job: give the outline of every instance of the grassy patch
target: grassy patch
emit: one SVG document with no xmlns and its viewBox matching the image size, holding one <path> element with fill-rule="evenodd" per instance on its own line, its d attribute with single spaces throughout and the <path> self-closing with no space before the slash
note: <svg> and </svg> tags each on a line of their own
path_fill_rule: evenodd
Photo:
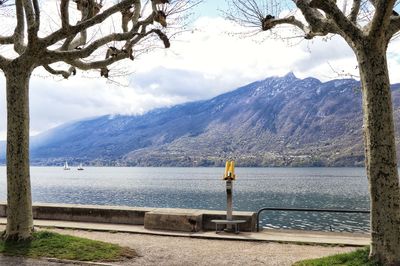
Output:
<svg viewBox="0 0 400 266">
<path fill-rule="evenodd" d="M 340 254 L 326 257 L 317 259 L 306 260 L 295 263 L 294 266 L 332 266 L 336 265 L 347 266 L 381 266 L 375 262 L 368 260 L 369 252 L 369 248 L 363 248 L 365 249 L 360 249 L 350 253 Z"/>
<path fill-rule="evenodd" d="M 48 257 L 62 259 L 85 261 L 116 261 L 137 256 L 133 249 L 124 248 L 114 244 L 91 240 L 72 236 L 64 235 L 46 231 L 38 231 L 33 234 L 33 239 L 29 241 L 12 242 L 0 240 L 0 253 L 11 256 L 21 256 L 33 258 Z"/>
</svg>

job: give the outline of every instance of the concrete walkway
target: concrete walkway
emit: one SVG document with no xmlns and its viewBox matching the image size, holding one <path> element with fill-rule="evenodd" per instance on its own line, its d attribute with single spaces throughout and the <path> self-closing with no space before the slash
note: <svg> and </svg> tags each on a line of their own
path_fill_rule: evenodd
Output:
<svg viewBox="0 0 400 266">
<path fill-rule="evenodd" d="M 254 241 L 280 242 L 287 243 L 301 243 L 322 245 L 327 244 L 349 246 L 365 246 L 370 244 L 370 238 L 369 234 L 326 232 L 287 230 L 264 230 L 261 232 L 241 232 L 238 234 L 224 233 L 224 232 L 216 234 L 215 231 L 199 232 L 189 233 L 183 232 L 148 230 L 143 227 L 145 226 L 135 225 L 107 224 L 103 223 L 91 223 L 50 220 L 34 220 L 34 225 L 40 227 L 50 227 L 64 229 L 78 229 L 95 231 L 114 232 L 167 236 L 184 237 L 208 239 L 227 240 Z M 0 224 L 6 225 L 6 218 L 0 218 Z"/>
</svg>

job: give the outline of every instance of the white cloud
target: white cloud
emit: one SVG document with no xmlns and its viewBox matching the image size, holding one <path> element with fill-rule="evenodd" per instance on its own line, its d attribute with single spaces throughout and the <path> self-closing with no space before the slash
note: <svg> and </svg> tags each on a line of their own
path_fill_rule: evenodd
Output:
<svg viewBox="0 0 400 266">
<path fill-rule="evenodd" d="M 210 96 L 233 89 L 241 85 L 270 76 L 276 75 L 281 76 L 290 71 L 294 71 L 300 77 L 314 76 L 321 79 L 326 80 L 337 77 L 335 71 L 339 72 L 343 71 L 357 74 L 355 59 L 351 50 L 343 40 L 337 36 L 325 41 L 321 39 L 310 41 L 297 39 L 288 43 L 284 40 L 274 39 L 266 39 L 267 33 L 262 33 L 254 38 L 243 38 L 243 35 L 232 35 L 227 33 L 240 31 L 237 26 L 220 18 L 212 18 L 202 17 L 194 23 L 195 31 L 181 35 L 178 41 L 174 42 L 170 50 L 161 50 L 142 57 L 140 63 L 140 68 L 133 77 L 144 74 L 157 80 L 157 68 L 174 70 L 177 75 L 179 70 L 196 73 L 197 77 L 202 75 L 203 83 L 196 79 L 197 84 L 201 83 L 203 95 Z M 164 83 L 168 83 L 168 87 L 174 86 L 177 76 L 171 73 L 171 78 L 164 77 Z M 299 41 L 299 45 L 289 45 Z M 188 89 L 185 94 L 193 94 Z M 213 82 L 214 86 L 208 84 L 208 82 Z M 180 83 L 186 81 L 180 79 Z M 160 91 L 163 93 L 163 86 Z M 177 86 L 182 87 L 182 83 Z"/>
<path fill-rule="evenodd" d="M 43 74 L 39 69 L 31 81 L 31 129 L 34 134 L 68 121 L 106 114 L 126 114 L 141 113 L 156 107 L 166 106 L 187 101 L 209 98 L 250 82 L 275 75 L 281 76 L 293 70 L 298 77 L 312 76 L 325 80 L 338 77 L 336 73 L 342 71 L 357 74 L 356 62 L 352 51 L 339 36 L 326 41 L 319 39 L 310 42 L 302 41 L 297 45 L 289 45 L 282 40 L 272 39 L 260 41 L 265 36 L 265 32 L 253 39 L 229 34 L 227 33 L 237 31 L 237 26 L 220 18 L 201 17 L 194 23 L 195 31 L 183 33 L 174 40 L 170 49 L 161 49 L 142 55 L 133 62 L 128 62 L 119 66 L 133 74 L 125 80 L 130 86 L 117 86 L 99 78 L 98 72 L 94 78 L 72 77 L 68 80 L 62 80 L 58 78 L 40 78 L 36 76 Z M 392 82 L 400 82 L 400 78 L 397 74 L 400 70 L 400 58 L 395 49 L 395 45 L 391 43 L 388 55 Z M 0 84 L 3 84 L 0 91 L 0 139 L 4 139 L 6 126 L 4 77 L 0 77 Z"/>
</svg>

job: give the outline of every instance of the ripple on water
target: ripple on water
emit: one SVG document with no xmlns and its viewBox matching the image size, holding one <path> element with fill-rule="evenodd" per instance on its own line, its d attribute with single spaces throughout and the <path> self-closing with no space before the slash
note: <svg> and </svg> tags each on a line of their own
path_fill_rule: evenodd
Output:
<svg viewBox="0 0 400 266">
<path fill-rule="evenodd" d="M 136 206 L 141 207 L 162 207 L 222 210 L 226 208 L 225 184 L 221 179 L 223 168 L 105 168 L 88 167 L 83 171 L 77 171 L 73 168 L 69 172 L 57 167 L 31 167 L 32 183 L 32 195 L 35 202 Z M 359 168 L 237 168 L 238 179 L 234 183 L 234 210 L 255 211 L 263 207 L 321 208 L 368 209 L 369 205 L 367 180 L 363 169 Z M 304 229 L 311 230 L 328 230 L 362 232 L 369 230 L 369 215 L 347 214 L 284 212 L 264 212 L 261 217 L 261 225 L 270 228 Z M 5 167 L 0 167 L 0 200 L 6 200 L 6 182 Z"/>
</svg>

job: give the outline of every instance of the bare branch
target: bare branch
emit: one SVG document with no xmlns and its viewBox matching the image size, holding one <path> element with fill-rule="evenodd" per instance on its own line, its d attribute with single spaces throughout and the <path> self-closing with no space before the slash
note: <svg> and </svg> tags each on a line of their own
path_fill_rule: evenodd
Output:
<svg viewBox="0 0 400 266">
<path fill-rule="evenodd" d="M 6 69 L 8 64 L 10 63 L 10 60 L 6 58 L 1 55 L 0 56 L 0 69 L 4 71 L 4 69 Z"/>
<path fill-rule="evenodd" d="M 14 40 L 14 35 L 10 36 L 0 36 L 0 44 L 12 44 Z"/>
<path fill-rule="evenodd" d="M 11 0 L 0 0 L 0 8 L 8 7 L 13 5 L 13 3 L 6 3 L 10 1 Z"/>
<path fill-rule="evenodd" d="M 47 46 L 50 46 L 61 40 L 77 34 L 93 26 L 101 23 L 109 17 L 114 14 L 129 7 L 132 3 L 141 0 L 124 0 L 119 3 L 109 8 L 95 16 L 87 20 L 81 22 L 74 26 L 64 27 L 58 30 L 46 37 L 42 39 L 43 43 Z"/>
<path fill-rule="evenodd" d="M 3 44 L 13 44 L 14 39 L 14 35 L 8 36 L 1 36 L 0 34 L 0 45 Z M 12 2 L 12 4 L 6 3 L 10 0 L 1 0 L 0 3 L 0 8 L 3 8 L 8 7 L 14 5 Z"/>
<path fill-rule="evenodd" d="M 393 9 L 396 1 L 394 0 L 370 0 L 370 2 L 374 5 L 375 9 L 375 12 L 368 33 L 370 37 L 376 38 L 385 37 L 384 33 L 389 25 L 390 21 L 390 18 L 393 13 Z"/>
<path fill-rule="evenodd" d="M 16 27 L 14 31 L 14 49 L 17 53 L 21 54 L 25 49 L 24 40 L 24 34 L 25 24 L 23 6 L 22 0 L 17 0 L 15 1 L 16 5 L 16 11 L 17 23 Z"/>
<path fill-rule="evenodd" d="M 28 43 L 32 41 L 33 39 L 37 38 L 37 33 L 39 29 L 38 21 L 36 21 L 36 17 L 32 3 L 30 0 L 24 0 L 23 3 L 24 11 L 26 19 L 28 31 Z"/>
<path fill-rule="evenodd" d="M 81 22 L 89 19 L 100 12 L 101 7 L 102 9 L 102 4 L 94 0 L 73 0 L 76 2 L 77 8 L 81 13 Z M 61 50 L 67 50 L 76 49 L 77 47 L 85 45 L 87 41 L 87 29 L 84 29 L 79 33 L 79 37 L 77 39 L 78 34 L 72 35 L 66 39 L 64 43 L 61 48 Z M 66 28 L 67 27 L 70 26 L 68 22 L 69 17 L 66 17 L 66 14 L 62 14 L 62 22 Z"/>
<path fill-rule="evenodd" d="M 87 30 L 85 29 L 79 33 L 79 37 L 78 38 L 74 38 L 78 35 L 72 35 L 71 37 L 67 38 L 66 42 L 63 45 L 61 49 L 65 50 L 69 50 L 76 49 L 80 46 L 82 46 L 86 44 L 87 40 Z"/>
<path fill-rule="evenodd" d="M 129 57 L 128 53 L 118 53 L 118 54 L 112 57 L 107 58 L 107 59 L 90 62 L 82 62 L 84 61 L 78 59 L 74 60 L 65 60 L 67 63 L 73 66 L 82 70 L 88 70 L 105 68 L 110 65 L 116 62 L 124 59 L 129 58 Z"/>
<path fill-rule="evenodd" d="M 307 35 L 311 33 L 310 32 L 309 28 L 300 21 L 298 20 L 293 16 L 292 16 L 285 18 L 281 18 L 275 19 L 272 15 L 268 16 L 268 14 L 266 17 L 262 19 L 262 30 L 266 31 L 278 25 L 284 24 L 288 24 L 296 26 L 301 30 Z"/>
<path fill-rule="evenodd" d="M 387 34 L 387 40 L 389 41 L 394 35 L 400 31 L 400 16 L 392 16 L 390 22 Z"/>
<path fill-rule="evenodd" d="M 56 70 L 51 67 L 48 65 L 43 65 L 44 69 L 45 69 L 51 74 L 56 75 L 60 75 L 67 79 L 72 75 L 76 75 L 76 68 L 72 66 L 67 70 Z"/>
<path fill-rule="evenodd" d="M 154 32 L 154 33 L 158 35 L 158 37 L 162 40 L 165 47 L 165 48 L 169 48 L 170 46 L 170 42 L 168 38 L 161 30 L 157 29 L 154 29 L 148 32 L 150 34 Z"/>
<path fill-rule="evenodd" d="M 113 33 L 103 37 L 91 43 L 84 48 L 79 49 L 75 49 L 77 46 L 68 43 L 72 41 L 73 37 L 68 38 L 59 51 L 47 51 L 48 57 L 49 58 L 45 60 L 50 60 L 50 62 L 54 62 L 62 60 L 73 60 L 79 58 L 85 58 L 89 56 L 96 50 L 102 46 L 111 42 L 124 41 L 129 41 L 133 44 L 125 44 L 126 51 L 130 51 L 128 47 L 136 43 L 130 40 L 136 36 L 140 36 L 140 39 L 152 33 L 152 31 L 145 33 L 146 26 L 152 23 L 153 19 L 153 13 L 149 17 L 135 25 L 130 32 L 118 33 Z M 142 26 L 142 33 L 138 33 L 137 30 Z M 86 31 L 84 31 L 80 34 L 86 34 Z M 65 47 L 67 43 L 69 47 Z M 86 41 L 86 35 L 85 38 Z"/>
<path fill-rule="evenodd" d="M 264 14 L 256 0 L 239 0 L 235 1 L 230 1 L 233 7 L 234 13 L 227 13 L 227 18 L 245 26 L 256 27 L 260 27 L 264 31 L 269 30 L 279 25 L 287 24 L 295 26 L 304 32 L 306 39 L 311 39 L 316 36 L 324 36 L 330 33 L 337 33 L 336 25 L 326 18 L 319 10 L 310 7 L 309 0 L 300 0 L 294 1 L 296 5 L 302 12 L 307 23 L 304 23 L 293 15 L 285 17 L 279 17 L 281 11 L 279 7 L 279 1 L 274 2 L 274 4 L 265 4 L 264 9 L 265 9 Z"/>
<path fill-rule="evenodd" d="M 132 51 L 132 47 L 142 39 L 147 36 L 154 33 L 163 41 L 165 48 L 170 48 L 170 43 L 168 38 L 160 29 L 153 29 L 149 31 L 144 33 L 136 33 L 132 32 L 124 33 L 116 33 L 110 34 L 93 42 L 85 48 L 79 50 L 65 51 L 47 51 L 47 56 L 45 56 L 45 63 L 51 63 L 63 60 L 75 60 L 79 58 L 85 58 L 91 55 L 95 51 L 102 46 L 111 42 L 119 41 L 123 41 L 130 40 L 123 46 L 125 47 L 117 52 L 122 53 L 129 56 L 124 58 L 129 58 L 133 60 Z M 118 53 L 116 52 L 112 55 L 114 56 Z M 106 59 L 108 58 L 106 55 Z M 113 61 L 111 64 L 115 62 Z"/>
<path fill-rule="evenodd" d="M 297 0 L 296 2 L 296 6 L 300 9 L 304 17 L 308 23 L 310 28 L 310 31 L 315 34 L 319 36 L 323 36 L 328 34 L 329 33 L 334 33 L 334 34 L 338 33 L 336 28 L 332 21 L 328 21 L 328 20 L 320 11 L 313 7 L 311 5 L 309 0 Z"/>
<path fill-rule="evenodd" d="M 240 11 L 245 18 L 246 20 L 251 21 L 253 20 L 261 22 L 264 18 L 264 16 L 260 10 L 260 9 L 257 4 L 258 3 L 246 3 L 246 1 L 239 0 L 233 3 L 233 5 L 238 9 L 236 10 Z"/>
<path fill-rule="evenodd" d="M 337 31 L 332 33 L 337 33 L 344 37 L 344 38 L 353 40 L 360 39 L 363 35 L 362 31 L 353 23 L 349 20 L 337 6 L 336 1 L 328 0 L 311 0 L 309 6 L 312 8 L 318 8 L 325 12 L 326 16 L 330 19 L 331 22 L 337 26 Z"/>
<path fill-rule="evenodd" d="M 116 41 L 121 41 L 128 40 L 134 37 L 138 33 L 127 32 L 129 33 L 113 33 L 103 37 L 93 42 L 89 45 L 84 48 L 80 49 L 76 49 L 63 51 L 64 50 L 58 51 L 47 51 L 47 56 L 53 62 L 64 60 L 71 60 L 79 58 L 85 58 L 89 56 L 96 50 L 102 46 L 111 42 Z"/>
<path fill-rule="evenodd" d="M 68 28 L 70 26 L 69 23 L 69 4 L 70 0 L 61 0 L 60 7 L 61 18 L 62 28 Z"/>
<path fill-rule="evenodd" d="M 142 6 L 141 5 L 141 1 L 136 1 L 133 5 L 133 11 L 130 11 L 131 7 L 130 5 L 130 7 L 126 9 L 121 11 L 122 19 L 122 28 L 124 32 L 127 32 L 128 30 L 128 23 L 131 22 L 132 22 L 133 26 L 132 26 L 133 28 L 135 24 L 137 24 L 141 15 L 141 10 Z"/>
<path fill-rule="evenodd" d="M 236 1 L 231 1 L 230 12 L 226 12 L 225 14 L 228 19 L 233 21 L 241 25 L 249 27 L 255 27 L 260 28 L 264 24 L 264 20 L 268 20 L 273 19 L 279 15 L 279 11 L 275 12 L 272 10 L 268 9 L 263 12 L 257 2 L 253 0 L 238 0 Z"/>
<path fill-rule="evenodd" d="M 42 64 L 48 65 L 49 64 L 60 61 L 64 61 L 76 67 L 84 70 L 97 69 L 101 69 L 101 75 L 107 77 L 109 71 L 107 68 L 109 65 L 126 58 L 129 58 L 133 60 L 133 56 L 132 47 L 142 39 L 152 34 L 156 34 L 163 42 L 166 48 L 170 47 L 170 43 L 168 37 L 159 29 L 152 29 L 146 32 L 146 27 L 153 22 L 155 13 L 153 12 L 144 20 L 135 23 L 130 32 L 117 33 L 113 33 L 94 41 L 85 47 L 78 49 L 62 49 L 54 51 L 47 51 L 43 57 Z M 105 60 L 91 62 L 85 62 L 79 59 L 88 57 L 95 51 L 101 47 L 112 42 L 121 42 L 125 40 L 125 44 L 122 49 L 118 49 L 112 46 L 108 48 Z M 59 74 L 66 74 L 63 72 L 59 72 Z"/>
<path fill-rule="evenodd" d="M 325 18 L 322 13 L 315 9 L 316 8 L 311 8 L 310 5 L 309 1 L 305 0 L 298 0 L 294 2 L 296 2 L 296 6 L 300 9 L 307 22 L 311 25 L 315 24 L 317 25 L 322 23 L 325 19 Z"/>
<path fill-rule="evenodd" d="M 37 30 L 38 32 L 40 25 L 40 9 L 38 0 L 33 0 L 33 4 L 35 15 L 36 24 Z"/>
<path fill-rule="evenodd" d="M 37 44 L 28 50 L 38 56 L 34 66 L 43 66 L 49 73 L 67 78 L 78 68 L 85 70 L 96 69 L 101 69 L 103 76 L 108 76 L 107 66 L 126 58 L 134 59 L 133 49 L 141 40 L 151 35 L 157 36 L 163 43 L 166 48 L 170 47 L 169 37 L 162 31 L 158 25 L 150 26 L 156 22 L 165 28 L 167 16 L 171 16 L 171 21 L 181 21 L 174 15 L 187 11 L 191 4 L 200 2 L 202 0 L 147 0 L 152 5 L 142 8 L 140 0 L 123 0 L 101 12 L 102 0 L 74 0 L 81 15 L 81 19 L 75 25 L 71 25 L 69 12 L 72 4 L 70 0 L 60 0 L 61 28 L 44 38 L 37 39 L 39 7 L 38 0 L 15 0 L 18 20 L 13 41 L 16 48 L 21 56 L 27 50 L 24 41 L 28 32 L 28 48 L 31 43 Z M 123 24 L 123 32 L 115 32 L 88 42 L 87 30 L 91 27 L 101 24 L 109 18 L 113 19 L 113 15 L 120 12 L 123 16 L 127 11 L 129 20 Z M 62 61 L 74 67 L 68 70 L 58 69 L 51 64 Z M 93 61 L 94 52 L 101 50 L 107 51 L 105 59 Z M 150 11 L 145 19 L 140 19 L 142 12 Z M 59 42 L 63 42 L 60 47 L 50 50 L 52 46 Z M 169 7 L 166 2 L 171 2 Z M 28 30 L 24 29 L 27 24 Z"/>
<path fill-rule="evenodd" d="M 361 0 L 353 0 L 353 3 L 349 17 L 350 21 L 354 23 L 355 24 L 356 24 L 357 18 L 360 11 Z"/>
</svg>

